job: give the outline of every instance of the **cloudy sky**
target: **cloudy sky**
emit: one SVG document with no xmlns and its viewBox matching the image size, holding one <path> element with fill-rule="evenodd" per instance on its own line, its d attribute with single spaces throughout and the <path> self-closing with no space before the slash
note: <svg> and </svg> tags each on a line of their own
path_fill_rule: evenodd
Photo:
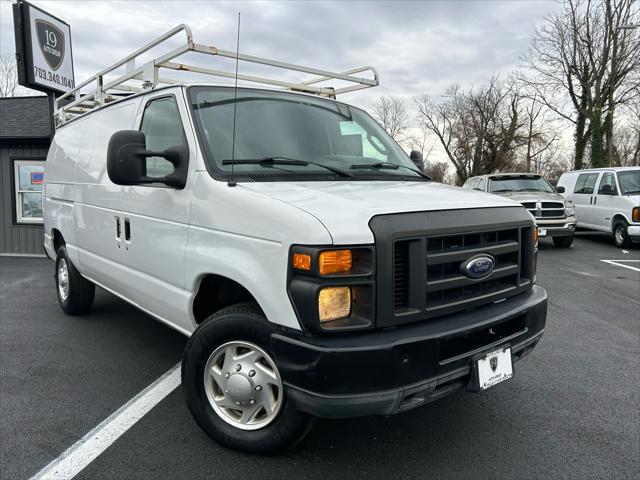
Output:
<svg viewBox="0 0 640 480">
<path fill-rule="evenodd" d="M 192 27 L 195 41 L 231 50 L 235 50 L 237 13 L 241 12 L 241 52 L 338 71 L 361 65 L 373 65 L 379 70 L 381 86 L 340 97 L 346 101 L 366 108 L 380 95 L 397 95 L 410 99 L 426 92 L 436 96 L 454 81 L 462 85 L 484 80 L 494 72 L 508 73 L 518 67 L 519 58 L 528 48 L 534 26 L 542 21 L 545 15 L 560 8 L 554 0 L 468 1 L 287 1 L 232 2 L 216 1 L 57 1 L 31 0 L 35 4 L 71 24 L 76 83 L 81 81 L 179 23 L 187 23 Z M 2 53 L 14 53 L 13 25 L 10 1 L 0 0 L 0 49 Z M 241 72 L 252 73 L 256 70 L 241 65 Z M 225 66 L 224 60 L 216 59 L 217 66 Z"/>
<path fill-rule="evenodd" d="M 463 84 L 484 79 L 494 72 L 508 72 L 517 67 L 520 55 L 527 50 L 533 28 L 547 13 L 559 7 L 554 1 L 410 1 L 406 2 L 360 1 L 325 2 L 301 1 L 278 2 L 154 1 L 54 1 L 32 0 L 36 4 L 71 24 L 76 80 L 80 81 L 179 23 L 191 24 L 197 42 L 234 50 L 237 12 L 241 12 L 241 51 L 248 53 L 330 69 L 345 69 L 358 65 L 374 65 L 380 72 L 381 87 L 351 95 L 350 101 L 365 106 L 373 95 L 390 94 L 411 97 L 427 92 L 437 94 L 453 81 Z M 1 0 L 1 53 L 12 53 L 14 49 L 11 1 Z"/>
</svg>

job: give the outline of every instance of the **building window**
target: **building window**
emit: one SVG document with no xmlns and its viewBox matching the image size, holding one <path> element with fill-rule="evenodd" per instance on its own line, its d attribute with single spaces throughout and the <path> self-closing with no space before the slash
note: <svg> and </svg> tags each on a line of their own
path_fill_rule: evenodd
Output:
<svg viewBox="0 0 640 480">
<path fill-rule="evenodd" d="M 43 224 L 42 201 L 42 188 L 44 176 L 44 161 L 28 160 L 16 160 L 14 164 L 15 187 L 16 203 L 16 222 L 26 224 Z"/>
</svg>

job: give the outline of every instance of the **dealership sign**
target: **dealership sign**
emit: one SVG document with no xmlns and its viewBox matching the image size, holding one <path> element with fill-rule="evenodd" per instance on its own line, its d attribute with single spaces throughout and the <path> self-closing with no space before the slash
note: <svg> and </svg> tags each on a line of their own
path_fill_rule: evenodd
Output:
<svg viewBox="0 0 640 480">
<path fill-rule="evenodd" d="M 23 86 L 47 92 L 65 93 L 75 87 L 70 28 L 68 24 L 33 5 L 25 1 L 19 1 L 13 8 L 14 23 L 19 83 Z"/>
</svg>

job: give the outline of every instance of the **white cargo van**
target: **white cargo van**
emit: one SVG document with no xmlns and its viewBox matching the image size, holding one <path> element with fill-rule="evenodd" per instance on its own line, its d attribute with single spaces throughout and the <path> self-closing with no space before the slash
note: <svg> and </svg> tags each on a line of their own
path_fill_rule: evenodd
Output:
<svg viewBox="0 0 640 480">
<path fill-rule="evenodd" d="M 116 81 L 104 81 L 106 70 L 78 88 L 98 86 L 83 94 L 73 91 L 57 104 L 58 127 L 46 162 L 44 205 L 46 251 L 55 261 L 59 305 L 70 315 L 89 311 L 97 284 L 189 337 L 182 363 L 182 385 L 187 404 L 202 429 L 222 444 L 249 452 L 273 452 L 298 442 L 310 428 L 313 418 L 393 414 L 421 406 L 460 389 L 482 391 L 514 376 L 513 363 L 528 354 L 542 337 L 546 320 L 547 293 L 536 285 L 536 233 L 532 216 L 518 203 L 498 196 L 432 183 L 419 172 L 392 138 L 364 111 L 333 99 L 339 93 L 377 84 L 377 80 L 355 76 L 371 67 L 335 73 L 242 55 L 238 59 L 317 75 L 300 83 L 239 75 L 240 79 L 284 88 L 274 90 L 177 83 L 158 72 L 177 70 L 227 76 L 232 74 L 171 61 L 183 51 L 235 58 L 237 54 L 194 43 L 188 26 L 180 26 L 114 66 L 127 65 L 127 72 Z M 171 35 L 185 31 L 188 37 L 185 46 L 138 68 L 133 64 L 137 55 Z M 318 86 L 327 80 L 347 82 L 347 86 L 333 88 Z M 142 90 L 132 80 L 142 80 Z"/>
<path fill-rule="evenodd" d="M 611 233 L 614 244 L 619 247 L 627 247 L 633 242 L 640 242 L 640 167 L 620 167 L 582 170 L 567 172 L 561 175 L 557 185 L 558 191 L 563 190 L 563 194 L 566 200 L 573 202 L 577 219 L 577 227 Z"/>
</svg>

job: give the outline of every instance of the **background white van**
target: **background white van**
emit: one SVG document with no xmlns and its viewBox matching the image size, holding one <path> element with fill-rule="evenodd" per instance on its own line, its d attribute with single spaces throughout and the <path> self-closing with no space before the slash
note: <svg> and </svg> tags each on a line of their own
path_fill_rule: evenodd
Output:
<svg viewBox="0 0 640 480">
<path fill-rule="evenodd" d="M 559 192 L 564 187 L 564 198 L 574 203 L 578 227 L 612 233 L 614 243 L 619 247 L 627 247 L 633 242 L 640 242 L 640 166 L 594 169 L 565 172 L 559 179 L 557 185 Z"/>
</svg>

